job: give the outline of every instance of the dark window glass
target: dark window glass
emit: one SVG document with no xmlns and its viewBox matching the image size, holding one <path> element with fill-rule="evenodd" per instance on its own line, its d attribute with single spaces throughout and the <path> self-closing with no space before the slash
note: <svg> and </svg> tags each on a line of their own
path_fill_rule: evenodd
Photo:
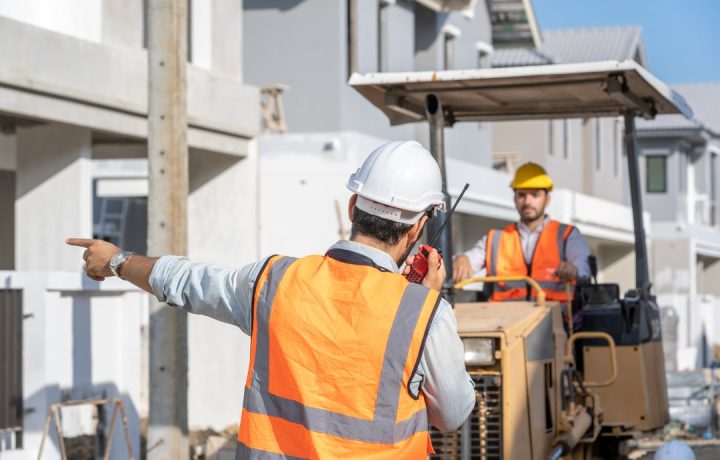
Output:
<svg viewBox="0 0 720 460">
<path fill-rule="evenodd" d="M 667 169 L 666 165 L 667 157 L 663 155 L 651 155 L 646 157 L 646 167 L 647 193 L 665 193 L 667 190 Z"/>
</svg>

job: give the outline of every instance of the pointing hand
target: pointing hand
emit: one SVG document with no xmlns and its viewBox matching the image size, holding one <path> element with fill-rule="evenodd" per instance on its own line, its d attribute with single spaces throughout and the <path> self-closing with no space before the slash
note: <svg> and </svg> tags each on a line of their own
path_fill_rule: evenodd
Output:
<svg viewBox="0 0 720 460">
<path fill-rule="evenodd" d="M 86 248 L 82 256 L 85 261 L 85 270 L 88 277 L 97 281 L 103 281 L 104 278 L 114 276 L 109 267 L 111 257 L 122 250 L 111 243 L 102 240 L 75 238 L 69 238 L 65 241 L 68 245 Z"/>
</svg>

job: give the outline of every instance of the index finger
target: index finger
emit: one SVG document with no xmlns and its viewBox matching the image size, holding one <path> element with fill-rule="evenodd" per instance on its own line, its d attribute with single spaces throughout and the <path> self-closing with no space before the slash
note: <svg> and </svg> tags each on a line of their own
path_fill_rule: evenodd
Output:
<svg viewBox="0 0 720 460">
<path fill-rule="evenodd" d="M 66 244 L 74 246 L 83 247 L 87 248 L 91 245 L 92 245 L 95 240 L 91 239 L 75 238 L 69 238 L 67 239 L 66 240 Z"/>
</svg>

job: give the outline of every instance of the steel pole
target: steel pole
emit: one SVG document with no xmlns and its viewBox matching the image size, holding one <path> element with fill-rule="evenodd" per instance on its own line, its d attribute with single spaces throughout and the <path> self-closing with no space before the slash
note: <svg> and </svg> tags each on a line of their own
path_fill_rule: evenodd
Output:
<svg viewBox="0 0 720 460">
<path fill-rule="evenodd" d="M 472 412 L 461 426 L 461 460 L 472 460 L 472 455 L 471 445 L 472 429 L 471 424 Z"/>
<path fill-rule="evenodd" d="M 636 134 L 635 125 L 635 114 L 628 112 L 624 114 L 625 128 L 624 140 L 627 156 L 634 227 L 636 262 L 636 288 L 644 295 L 649 295 L 650 288 L 646 236 L 644 227 L 642 195 L 641 190 L 641 181 L 639 173 L 639 162 L 637 152 Z"/>
<path fill-rule="evenodd" d="M 430 151 L 439 166 L 442 179 L 442 190 L 447 211 L 451 210 L 451 202 L 447 187 L 446 168 L 444 148 L 444 132 L 445 122 L 443 108 L 439 99 L 435 95 L 431 94 L 426 97 L 426 114 L 429 124 L 429 133 Z M 446 267 L 447 277 L 441 292 L 449 302 L 453 303 L 452 292 L 452 224 L 449 220 L 438 240 L 438 249 L 441 253 Z M 428 222 L 426 235 L 433 237 L 443 224 L 445 216 L 439 214 Z"/>
<path fill-rule="evenodd" d="M 148 96 L 148 149 L 149 171 L 148 224 L 148 251 L 149 255 L 187 254 L 187 222 L 188 170 L 186 78 L 187 42 L 187 0 L 149 0 L 147 4 L 149 89 Z M 150 296 L 149 370 L 149 417 L 146 455 L 148 459 L 185 459 L 189 458 L 187 411 L 188 366 L 187 361 L 187 315 L 183 312 L 165 307 Z"/>
</svg>

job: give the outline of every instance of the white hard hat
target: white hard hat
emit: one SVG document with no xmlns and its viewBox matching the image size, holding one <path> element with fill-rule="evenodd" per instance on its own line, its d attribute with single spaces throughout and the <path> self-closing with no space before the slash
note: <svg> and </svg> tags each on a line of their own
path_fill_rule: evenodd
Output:
<svg viewBox="0 0 720 460">
<path fill-rule="evenodd" d="M 406 141 L 402 142 L 392 142 L 382 145 L 373 151 L 358 170 L 351 175 L 347 183 L 348 189 L 359 196 L 355 206 L 368 213 L 386 219 L 401 223 L 412 224 L 418 221 L 426 211 L 434 209 L 445 211 L 445 203 L 443 198 L 441 173 L 437 163 L 428 150 L 415 141 Z"/>
<path fill-rule="evenodd" d="M 654 460 L 697 460 L 691 448 L 684 443 L 677 440 L 673 440 L 663 444 L 655 453 Z"/>
</svg>

